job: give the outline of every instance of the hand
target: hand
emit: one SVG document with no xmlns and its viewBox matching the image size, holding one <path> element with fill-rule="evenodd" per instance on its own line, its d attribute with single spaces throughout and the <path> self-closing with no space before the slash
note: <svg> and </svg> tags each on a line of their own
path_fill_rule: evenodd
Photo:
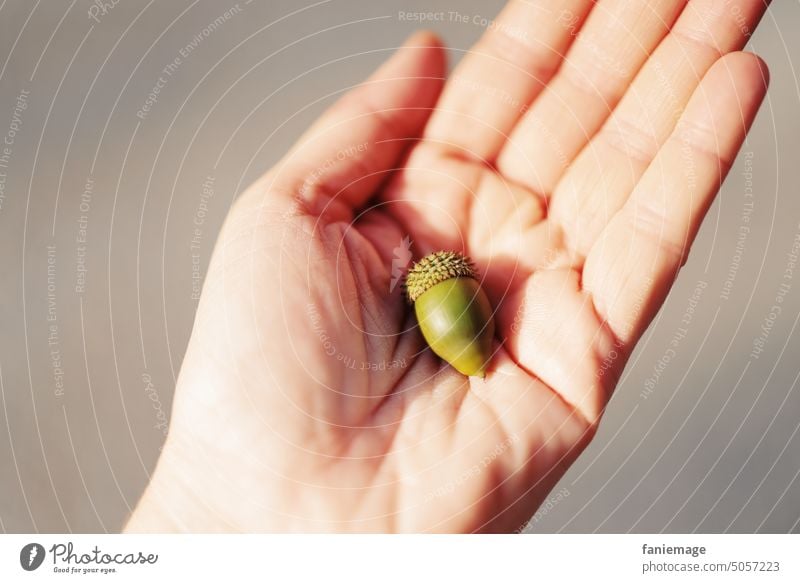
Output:
<svg viewBox="0 0 800 583">
<path fill-rule="evenodd" d="M 522 526 L 591 438 L 628 356 L 666 296 L 704 216 L 743 141 L 766 90 L 767 67 L 755 56 L 739 51 L 764 10 L 763 0 L 604 1 L 574 0 L 513 0 L 444 85 L 444 50 L 430 32 L 417 34 L 367 81 L 343 96 L 282 160 L 237 200 L 222 230 L 208 273 L 174 400 L 171 430 L 152 480 L 127 530 L 338 531 L 510 531 Z M 398 285 L 391 290 L 407 235 L 416 258 L 438 249 L 456 249 L 473 257 L 496 312 L 496 351 L 485 380 L 461 376 L 427 350 Z"/>
</svg>

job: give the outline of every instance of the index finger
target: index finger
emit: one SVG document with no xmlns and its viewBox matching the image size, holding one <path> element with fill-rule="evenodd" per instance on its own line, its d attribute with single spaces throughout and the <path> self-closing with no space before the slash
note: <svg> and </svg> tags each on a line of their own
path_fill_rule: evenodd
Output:
<svg viewBox="0 0 800 583">
<path fill-rule="evenodd" d="M 494 160 L 517 121 L 560 66 L 564 54 L 574 39 L 593 3 L 589 0 L 511 0 L 495 21 L 487 21 L 487 30 L 454 71 L 426 129 L 425 138 L 444 144 L 448 148 L 481 160 Z"/>
</svg>

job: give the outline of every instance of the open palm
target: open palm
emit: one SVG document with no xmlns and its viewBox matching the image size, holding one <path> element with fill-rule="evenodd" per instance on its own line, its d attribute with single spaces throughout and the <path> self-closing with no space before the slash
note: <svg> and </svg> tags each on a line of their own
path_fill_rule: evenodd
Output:
<svg viewBox="0 0 800 583">
<path fill-rule="evenodd" d="M 431 33 L 418 33 L 372 77 L 339 100 L 281 162 L 238 199 L 227 220 L 212 261 L 176 393 L 171 431 L 157 472 L 128 528 L 209 530 L 508 531 L 522 526 L 589 440 L 632 348 L 662 303 L 707 210 L 743 140 L 766 90 L 766 68 L 757 57 L 739 51 L 763 12 L 763 0 L 557 1 L 512 1 L 446 83 L 443 51 Z M 415 257 L 444 248 L 472 256 L 496 313 L 496 349 L 485 380 L 461 376 L 427 349 L 397 283 L 409 245 Z"/>
</svg>

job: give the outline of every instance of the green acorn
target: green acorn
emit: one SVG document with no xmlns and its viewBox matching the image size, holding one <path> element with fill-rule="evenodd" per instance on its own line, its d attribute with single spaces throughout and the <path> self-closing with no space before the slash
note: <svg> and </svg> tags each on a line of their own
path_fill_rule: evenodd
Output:
<svg viewBox="0 0 800 583">
<path fill-rule="evenodd" d="M 494 331 L 493 310 L 485 293 L 480 287 L 474 267 L 467 257 L 452 251 L 438 251 L 424 257 L 411 268 L 406 276 L 405 285 L 407 298 L 414 306 L 417 319 L 424 338 L 435 353 L 464 375 L 484 377 L 491 356 Z"/>
</svg>

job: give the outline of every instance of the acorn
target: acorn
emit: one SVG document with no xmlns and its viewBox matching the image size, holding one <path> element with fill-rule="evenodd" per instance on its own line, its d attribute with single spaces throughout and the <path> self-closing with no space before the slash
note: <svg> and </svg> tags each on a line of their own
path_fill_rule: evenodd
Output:
<svg viewBox="0 0 800 583">
<path fill-rule="evenodd" d="M 415 312 L 422 334 L 434 353 L 466 376 L 484 377 L 491 356 L 494 331 L 493 310 L 485 293 L 479 283 L 476 271 L 470 259 L 454 251 L 439 251 L 425 256 L 410 269 L 405 280 L 405 289 L 408 301 L 414 305 Z"/>
</svg>

